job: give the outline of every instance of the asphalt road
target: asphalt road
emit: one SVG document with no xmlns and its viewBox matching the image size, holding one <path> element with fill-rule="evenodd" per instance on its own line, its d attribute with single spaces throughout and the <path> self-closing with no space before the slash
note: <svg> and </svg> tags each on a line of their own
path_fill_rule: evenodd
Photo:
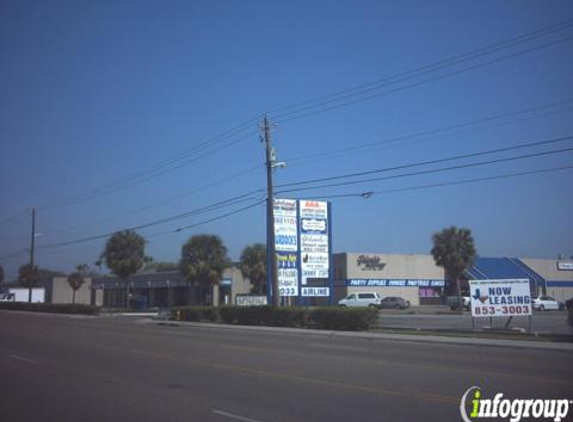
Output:
<svg viewBox="0 0 573 422">
<path fill-rule="evenodd" d="M 213 421 L 217 422 L 346 421 L 458 421 L 460 397 L 471 386 L 481 386 L 485 398 L 500 392 L 509 397 L 573 398 L 573 356 L 568 352 L 510 348 L 399 341 L 333 338 L 323 336 L 153 325 L 116 318 L 74 318 L 0 311 L 0 419 L 7 421 L 138 421 Z"/>
<path fill-rule="evenodd" d="M 472 321 L 469 312 L 462 315 L 451 314 L 447 315 L 439 315 L 405 314 L 401 315 L 391 314 L 381 312 L 379 319 L 379 326 L 393 328 L 453 330 L 472 330 Z M 545 334 L 549 333 L 560 334 L 573 334 L 573 328 L 567 324 L 567 312 L 561 311 L 548 311 L 544 312 L 534 312 L 531 323 L 532 331 Z M 529 330 L 529 324 L 528 317 L 514 317 L 509 326 L 510 328 L 517 327 Z M 477 330 L 491 325 L 490 318 L 475 318 L 475 326 Z M 493 318 L 493 328 L 503 328 L 509 318 Z"/>
</svg>

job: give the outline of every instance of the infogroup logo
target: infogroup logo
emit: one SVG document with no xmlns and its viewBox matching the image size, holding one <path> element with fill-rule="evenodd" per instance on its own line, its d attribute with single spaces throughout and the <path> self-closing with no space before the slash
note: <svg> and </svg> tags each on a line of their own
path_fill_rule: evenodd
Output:
<svg viewBox="0 0 573 422">
<path fill-rule="evenodd" d="M 508 420 L 511 422 L 518 422 L 525 418 L 533 418 L 543 420 L 552 420 L 556 422 L 562 421 L 568 414 L 572 400 L 566 399 L 505 399 L 503 393 L 498 393 L 493 396 L 493 399 L 487 399 L 483 397 L 481 388 L 474 386 L 466 391 L 462 397 L 460 405 L 460 412 L 464 422 L 474 422 L 482 418 L 498 418 L 502 420 Z"/>
</svg>

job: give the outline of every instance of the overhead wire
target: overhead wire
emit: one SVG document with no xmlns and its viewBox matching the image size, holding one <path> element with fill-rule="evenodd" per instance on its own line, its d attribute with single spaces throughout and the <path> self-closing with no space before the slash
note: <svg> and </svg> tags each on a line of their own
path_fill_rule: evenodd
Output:
<svg viewBox="0 0 573 422">
<path fill-rule="evenodd" d="M 573 105 L 573 98 L 565 100 L 505 113 L 496 114 L 482 118 L 451 125 L 441 127 L 393 137 L 381 140 L 373 141 L 347 147 L 328 150 L 322 150 L 316 153 L 299 155 L 294 157 L 286 157 L 284 158 L 289 164 L 307 161 L 317 158 L 321 160 L 332 157 L 336 158 L 342 154 L 347 157 L 348 153 L 370 151 L 379 148 L 380 146 L 398 142 L 410 139 L 440 134 L 481 124 L 500 120 L 507 119 L 503 124 L 507 122 L 514 123 L 509 118 L 567 105 Z M 480 127 L 475 130 L 483 129 Z M 519 119 L 518 121 L 523 121 L 523 119 Z"/>
<path fill-rule="evenodd" d="M 457 63 L 468 58 L 475 58 L 493 52 L 498 51 L 500 47 L 507 48 L 534 39 L 569 28 L 573 25 L 573 19 L 567 19 L 562 21 L 501 41 L 474 49 L 468 52 L 453 56 L 433 63 L 385 77 L 374 81 L 358 85 L 342 90 L 312 98 L 304 101 L 276 108 L 268 111 L 269 115 L 282 111 L 300 107 L 309 104 L 318 102 L 323 103 L 327 100 L 358 91 L 361 93 L 364 89 L 371 88 L 377 89 L 381 83 L 390 81 L 395 79 L 414 74 L 417 76 L 422 72 L 439 69 L 444 65 L 449 65 Z"/>
<path fill-rule="evenodd" d="M 573 151 L 573 147 L 569 148 L 566 148 L 522 155 L 478 162 L 473 163 L 469 163 L 453 166 L 395 175 L 357 180 L 313 186 L 296 187 L 291 189 L 279 190 L 275 193 L 279 194 L 306 191 L 326 188 L 346 186 L 384 180 L 389 180 L 407 177 L 444 172 L 468 168 L 472 168 L 492 164 L 515 161 L 520 160 L 563 153 Z"/>
<path fill-rule="evenodd" d="M 359 172 L 347 173 L 339 175 L 280 184 L 275 185 L 275 188 L 279 188 L 330 181 L 357 177 L 405 169 L 409 168 L 441 163 L 463 159 L 472 158 L 520 149 L 528 148 L 556 143 L 564 142 L 573 139 L 573 135 L 532 142 L 519 144 L 507 147 L 493 149 L 477 152 L 418 162 L 411 163 Z"/>
<path fill-rule="evenodd" d="M 572 40 L 573 36 L 570 36 L 549 42 L 545 44 L 529 48 L 521 51 L 463 68 L 426 79 L 380 92 L 353 100 L 314 110 L 317 106 L 310 107 L 308 112 L 281 119 L 281 116 L 274 116 L 276 123 L 282 123 L 307 117 L 312 116 L 340 108 L 345 107 L 393 93 L 413 88 L 454 76 L 470 71 L 488 66 L 535 51 L 543 49 L 555 45 Z"/>
<path fill-rule="evenodd" d="M 369 198 L 375 195 L 379 194 L 394 193 L 427 189 L 441 187 L 460 185 L 516 177 L 555 172 L 573 169 L 573 165 L 565 166 L 527 171 L 508 173 L 485 177 L 458 180 L 447 182 L 436 183 L 413 186 L 360 192 L 327 195 L 321 195 L 317 197 L 313 197 L 313 199 L 325 199 L 348 198 L 358 197 Z"/>
<path fill-rule="evenodd" d="M 117 231 L 124 230 L 139 230 L 163 224 L 208 212 L 224 207 L 235 205 L 244 202 L 255 200 L 252 196 L 262 192 L 264 189 L 257 189 L 241 195 L 214 203 L 207 206 L 153 221 L 145 223 L 135 226 L 118 229 L 104 234 L 90 236 L 61 242 L 58 242 L 37 246 L 41 249 L 46 249 L 64 246 L 107 238 Z"/>
</svg>

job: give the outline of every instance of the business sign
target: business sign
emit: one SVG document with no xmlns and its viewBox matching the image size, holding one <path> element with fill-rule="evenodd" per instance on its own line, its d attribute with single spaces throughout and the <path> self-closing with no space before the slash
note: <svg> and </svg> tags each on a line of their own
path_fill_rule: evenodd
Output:
<svg viewBox="0 0 573 422">
<path fill-rule="evenodd" d="M 444 280 L 434 279 L 349 279 L 345 281 L 347 286 L 360 287 L 442 287 L 446 284 Z"/>
<path fill-rule="evenodd" d="M 528 279 L 506 279 L 502 280 L 469 280 L 471 308 L 472 317 L 506 317 L 513 316 L 532 315 L 532 310 L 530 292 L 530 284 Z"/>
<path fill-rule="evenodd" d="M 298 236 L 297 213 L 297 201 L 288 199 L 274 199 L 274 214 L 275 236 L 275 250 L 279 252 L 294 252 L 298 251 Z"/>
<path fill-rule="evenodd" d="M 560 271 L 573 271 L 573 262 L 564 262 L 558 261 L 557 264 L 557 269 Z"/>
<path fill-rule="evenodd" d="M 356 261 L 358 267 L 359 267 L 364 271 L 381 271 L 385 268 L 386 264 L 381 262 L 381 257 L 374 255 L 359 255 Z"/>
<path fill-rule="evenodd" d="M 257 296 L 241 295 L 237 295 L 235 298 L 235 304 L 238 306 L 258 306 L 267 305 L 267 297 L 265 296 Z"/>
<path fill-rule="evenodd" d="M 330 295 L 330 291 L 329 287 L 302 287 L 301 290 L 301 296 L 306 297 L 329 297 Z"/>
<path fill-rule="evenodd" d="M 329 279 L 330 257 L 330 245 L 328 221 L 328 202 L 323 201 L 301 200 L 299 204 L 300 236 L 301 270 L 302 285 L 306 284 L 307 279 L 312 278 Z"/>
<path fill-rule="evenodd" d="M 330 280 L 330 265 L 331 245 L 329 221 L 329 202 L 319 201 L 283 199 L 274 199 L 275 248 L 277 259 L 278 290 L 280 296 L 329 296 L 331 289 L 320 287 L 302 290 L 299 285 L 306 285 L 309 278 Z"/>
<path fill-rule="evenodd" d="M 277 256 L 277 268 L 278 288 L 280 296 L 298 296 L 299 277 L 298 272 L 298 230 L 297 211 L 297 201 L 289 199 L 274 199 L 274 213 L 275 239 L 275 249 Z"/>
</svg>

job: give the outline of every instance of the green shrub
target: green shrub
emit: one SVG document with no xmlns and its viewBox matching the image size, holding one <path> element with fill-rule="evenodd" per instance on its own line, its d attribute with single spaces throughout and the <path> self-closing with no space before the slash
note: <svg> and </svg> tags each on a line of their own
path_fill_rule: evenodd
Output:
<svg viewBox="0 0 573 422">
<path fill-rule="evenodd" d="M 275 308 L 271 306 L 225 306 L 218 309 L 223 323 L 231 324 L 265 326 L 296 327 L 304 327 L 306 324 L 306 312 L 304 308 L 290 307 L 285 307 Z"/>
<path fill-rule="evenodd" d="M 371 308 L 354 309 L 329 307 L 321 307 L 310 310 L 309 321 L 311 328 L 334 330 L 357 331 L 367 330 L 375 326 L 378 314 L 378 310 Z"/>
<path fill-rule="evenodd" d="M 346 330 L 351 331 L 366 330 L 373 327 L 377 319 L 377 309 L 355 309 L 324 307 L 311 309 L 295 307 L 283 307 L 275 308 L 271 306 L 222 306 L 217 308 L 213 307 L 187 307 L 175 308 L 171 309 L 172 319 L 184 321 L 192 321 L 199 322 L 204 321 L 253 326 L 302 327 L 333 330 Z"/>
<path fill-rule="evenodd" d="M 51 313 L 66 314 L 72 314 L 95 315 L 99 313 L 99 307 L 90 305 L 76 304 L 62 304 L 40 303 L 14 302 L 0 302 L 0 309 L 8 310 Z"/>
<path fill-rule="evenodd" d="M 203 322 L 218 322 L 220 319 L 218 311 L 218 308 L 214 307 L 202 306 L 193 306 L 189 307 L 179 307 L 171 309 L 171 319 L 180 321 Z"/>
</svg>

